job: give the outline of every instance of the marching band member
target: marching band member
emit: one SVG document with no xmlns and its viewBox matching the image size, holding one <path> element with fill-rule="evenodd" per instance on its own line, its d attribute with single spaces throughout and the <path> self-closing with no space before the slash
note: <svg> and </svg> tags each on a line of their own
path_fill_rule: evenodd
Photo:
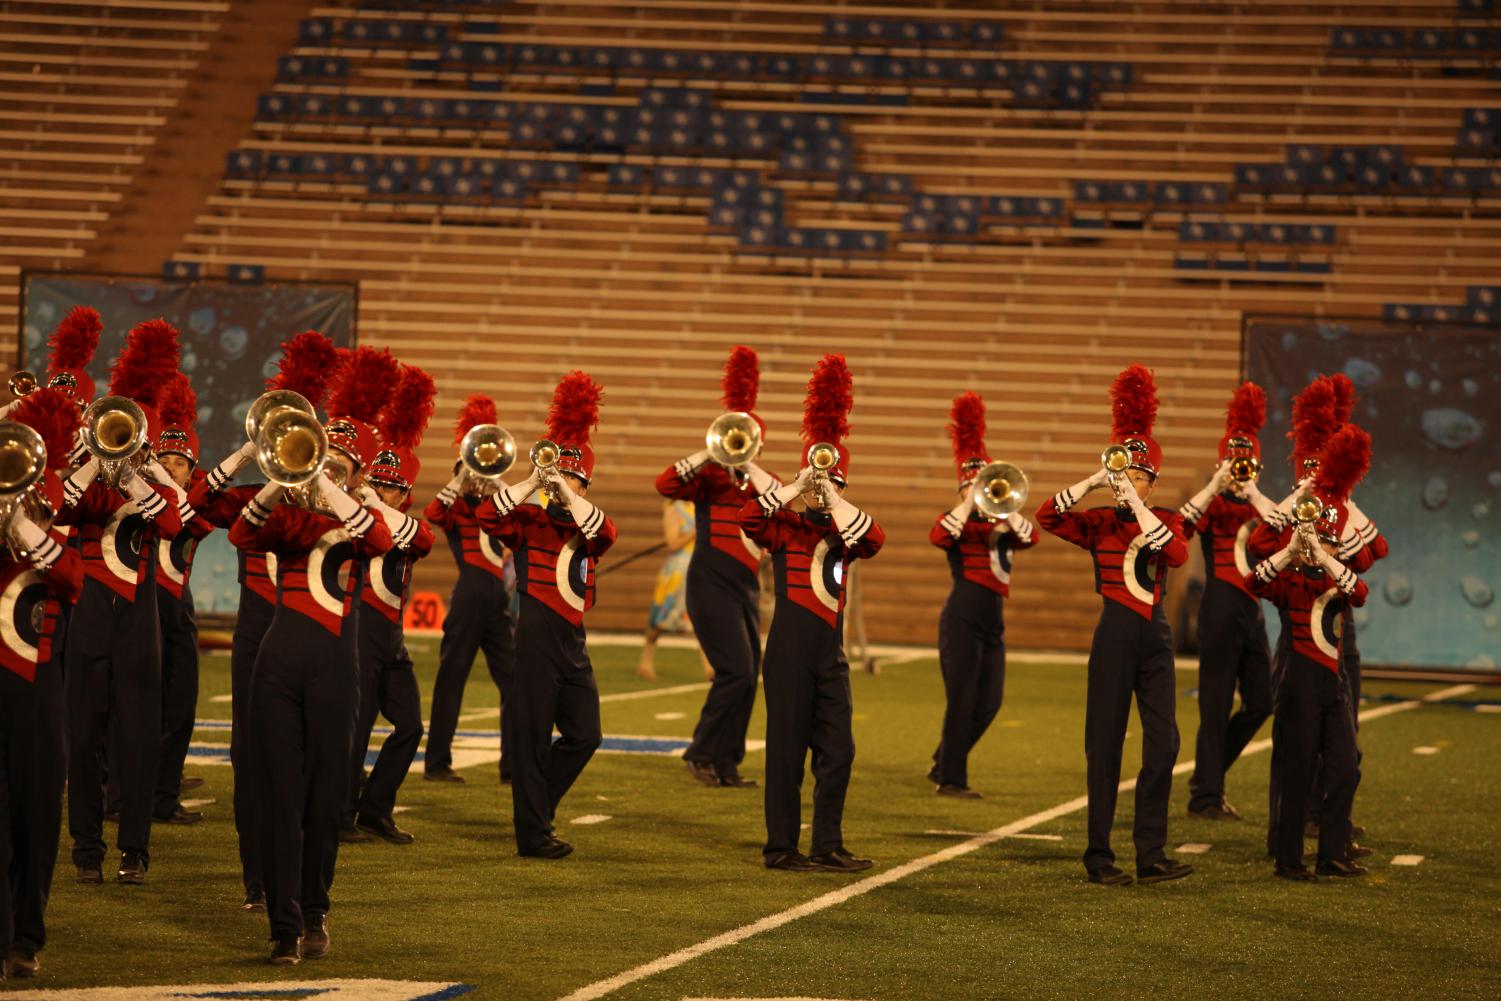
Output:
<svg viewBox="0 0 1501 1001">
<path fill-rule="evenodd" d="M 1194 772 L 1189 782 L 1188 814 L 1210 820 L 1240 820 L 1240 813 L 1224 798 L 1225 774 L 1271 713 L 1270 655 L 1261 604 L 1246 588 L 1245 579 L 1250 567 L 1246 544 L 1261 518 L 1271 513 L 1274 503 L 1259 491 L 1260 445 L 1257 435 L 1265 421 L 1266 405 L 1263 389 L 1247 381 L 1235 390 L 1226 412 L 1225 432 L 1218 445 L 1219 464 L 1207 485 L 1180 508 L 1186 539 L 1200 534 L 1205 565 L 1208 570 L 1197 621 L 1199 660 L 1199 721 Z M 1237 687 L 1242 701 L 1239 711 L 1231 713 Z"/>
<path fill-rule="evenodd" d="M 455 461 L 453 477 L 423 511 L 428 523 L 443 532 L 459 571 L 445 615 L 439 649 L 439 665 L 433 691 L 423 775 L 426 780 L 462 783 L 465 779 L 452 768 L 451 742 L 457 726 L 466 682 L 477 654 L 482 651 L 492 680 L 500 693 L 503 708 L 507 699 L 515 661 L 515 624 L 510 601 L 515 587 L 514 568 L 504 545 L 482 529 L 476 513 L 487 501 L 491 486 L 466 471 L 461 462 Z M 496 405 L 489 396 L 471 395 L 460 411 L 454 430 L 454 444 L 458 446 L 473 427 L 497 423 Z M 509 737 L 502 725 L 501 781 L 510 781 Z"/>
<path fill-rule="evenodd" d="M 367 476 L 366 505 L 380 514 L 392 534 L 393 546 L 387 553 L 367 558 L 363 575 L 367 582 L 363 592 L 358 644 L 360 692 L 352 759 L 349 807 L 340 835 L 348 842 L 347 828 L 402 846 L 415 840 L 393 822 L 396 794 L 416 756 L 423 733 L 421 698 L 410 657 L 404 644 L 402 616 L 415 562 L 430 553 L 435 538 L 428 525 L 404 513 L 411 505 L 411 490 L 420 469 L 415 451 L 432 413 L 436 387 L 431 376 L 419 368 L 404 365 L 399 385 L 379 417 L 380 445 Z M 386 738 L 368 777 L 364 779 L 364 764 L 377 711 L 393 725 L 394 731 Z"/>
<path fill-rule="evenodd" d="M 389 353 L 357 347 L 337 375 L 327 408 L 333 416 L 326 426 L 327 456 L 307 490 L 309 507 L 288 503 L 282 486 L 273 480 L 252 498 L 230 530 L 231 543 L 251 551 L 276 553 L 280 579 L 275 614 L 262 640 L 250 679 L 248 760 L 254 783 L 256 818 L 274 965 L 289 965 L 326 955 L 330 944 L 327 919 L 339 841 L 337 828 L 348 799 L 350 749 L 358 704 L 357 615 L 361 586 L 360 561 L 386 553 L 394 542 L 384 520 L 353 497 L 377 448 L 370 424 L 389 395 L 398 370 Z"/>
<path fill-rule="evenodd" d="M 1092 553 L 1097 590 L 1105 600 L 1089 658 L 1085 738 L 1088 802 L 1088 846 L 1083 859 L 1091 883 L 1128 885 L 1133 877 L 1116 867 L 1110 842 L 1120 777 L 1122 753 L 1133 693 L 1143 727 L 1142 766 L 1136 784 L 1134 832 L 1138 882 L 1153 883 L 1190 875 L 1193 867 L 1167 858 L 1164 852 L 1172 774 L 1180 744 L 1175 713 L 1175 670 L 1171 632 L 1162 605 L 1167 569 L 1183 565 L 1188 555 L 1178 514 L 1147 505 L 1162 464 L 1162 450 L 1151 434 L 1158 404 L 1151 371 L 1133 363 L 1112 384 L 1112 445 L 1106 452 L 1107 467 L 1043 502 L 1036 516 L 1040 527 Z M 1078 512 L 1070 510 L 1089 492 L 1106 484 L 1115 492 L 1115 505 Z M 1111 470 L 1109 459 L 1126 459 L 1125 469 Z"/>
<path fill-rule="evenodd" d="M 62 506 L 62 488 L 55 471 L 66 466 L 79 424 L 79 412 L 72 397 L 62 390 L 42 389 L 27 394 L 0 424 L 0 435 L 11 439 L 22 425 L 39 436 L 44 455 L 35 455 L 26 479 L 6 483 L 5 545 L 0 546 L 0 604 L 8 618 L 0 630 L 0 981 L 7 971 L 16 978 L 36 977 L 41 967 L 37 956 L 46 944 L 45 913 L 58 848 L 66 765 L 60 605 L 77 598 L 84 578 L 79 552 L 59 545 L 48 533 L 51 517 Z"/>
<path fill-rule="evenodd" d="M 143 883 L 149 864 L 149 840 L 161 737 L 161 637 L 157 606 L 156 539 L 172 539 L 182 527 L 178 496 L 170 487 L 146 480 L 144 467 L 160 427 L 154 403 L 161 388 L 176 374 L 179 351 L 177 332 L 163 320 L 150 320 L 133 327 L 111 373 L 111 394 L 133 400 L 140 413 L 117 410 L 91 419 L 97 426 L 86 431 L 139 442 L 136 451 L 127 458 L 90 459 L 64 482 L 64 507 L 57 520 L 80 528 L 86 578 L 69 620 L 65 664 L 69 749 L 68 812 L 77 882 L 102 883 L 104 801 L 99 756 L 113 727 L 121 798 L 118 844 L 122 855 L 116 878 L 123 883 Z"/>
<path fill-rule="evenodd" d="M 979 395 L 969 391 L 952 401 L 949 429 L 959 484 L 960 503 L 938 518 L 929 536 L 931 543 L 945 551 L 953 583 L 939 621 L 939 654 L 947 704 L 940 739 L 929 775 L 938 794 L 963 798 L 980 798 L 968 785 L 967 758 L 991 723 L 1002 705 L 1005 676 L 1003 600 L 1008 596 L 1013 553 L 1036 545 L 1038 536 L 1034 526 L 1016 511 L 994 521 L 976 509 L 975 486 L 977 474 L 991 462 L 985 447 L 985 403 Z"/>
<path fill-rule="evenodd" d="M 77 404 L 80 410 L 92 402 L 95 389 L 92 379 L 86 371 L 96 352 L 103 325 L 99 313 L 91 307 L 74 306 L 57 326 L 48 340 L 50 350 L 46 375 L 46 386 L 61 391 Z M 0 409 L 0 419 L 14 412 L 26 392 L 15 384 L 22 373 L 12 379 L 12 387 L 18 398 Z M 75 467 L 88 459 L 87 453 L 76 440 L 69 453 L 70 461 Z"/>
<path fill-rule="evenodd" d="M 1248 590 L 1280 607 L 1284 633 L 1290 637 L 1288 661 L 1276 693 L 1273 739 L 1277 750 L 1279 798 L 1275 839 L 1276 876 L 1306 882 L 1322 875 L 1349 877 L 1364 875 L 1367 870 L 1351 861 L 1350 809 L 1359 780 L 1350 689 L 1339 677 L 1341 634 L 1339 622 L 1346 604 L 1363 605 L 1367 596 L 1367 585 L 1335 555 L 1349 515 L 1342 501 L 1369 467 L 1370 439 L 1361 429 L 1348 425 L 1330 438 L 1310 491 L 1297 504 L 1317 507 L 1317 516 L 1301 522 L 1290 541 L 1247 576 Z M 1323 811 L 1315 873 L 1310 873 L 1303 860 L 1304 816 L 1316 765 L 1323 774 Z M 1265 525 L 1257 531 L 1269 534 L 1276 529 Z"/>
<path fill-rule="evenodd" d="M 694 502 L 696 539 L 688 570 L 686 593 L 688 618 L 714 675 L 690 745 L 682 755 L 692 776 L 707 786 L 754 787 L 756 783 L 738 774 L 756 696 L 761 656 L 758 572 L 762 553 L 741 531 L 738 514 L 743 505 L 782 484 L 754 461 L 764 443 L 765 425 L 754 413 L 759 384 L 758 356 L 751 348 L 737 345 L 727 361 L 722 382 L 722 403 L 729 413 L 749 416 L 760 433 L 754 438 L 743 429 L 727 432 L 744 442 L 740 465 L 722 465 L 707 448 L 676 462 L 657 477 L 655 488 L 665 498 Z"/>
<path fill-rule="evenodd" d="M 856 856 L 846 848 L 842 833 L 842 815 L 854 754 L 849 668 L 842 646 L 844 583 L 853 560 L 874 557 L 886 538 L 873 518 L 844 498 L 849 462 L 848 449 L 842 443 L 849 432 L 847 414 L 852 405 L 852 378 L 843 356 L 830 354 L 819 360 L 808 385 L 801 430 L 810 458 L 794 481 L 746 502 L 740 512 L 740 529 L 771 556 L 775 574 L 777 603 L 767 642 L 764 673 L 767 714 L 764 866 L 780 870 L 854 872 L 871 868 L 872 860 Z M 800 853 L 801 791 L 805 759 L 811 748 L 814 782 L 811 854 Z M 795 513 L 787 507 L 801 496 L 806 510 Z"/>
<path fill-rule="evenodd" d="M 515 834 L 519 855 L 558 860 L 573 852 L 571 845 L 555 836 L 554 812 L 601 742 L 599 698 L 582 619 L 595 600 L 594 563 L 616 542 L 617 526 L 587 499 L 596 457 L 589 443 L 590 429 L 596 425 L 601 389 L 585 372 L 572 371 L 558 383 L 547 418 L 548 436 L 558 452 L 555 465 L 535 468 L 528 478 L 500 490 L 477 510 L 481 528 L 502 541 L 515 555 L 520 608 L 516 637 L 516 667 L 503 728 L 511 728 L 512 790 Z M 526 501 L 540 487 L 547 492 L 545 509 Z M 555 725 L 561 736 L 552 738 Z"/>
<path fill-rule="evenodd" d="M 253 777 L 248 759 L 248 715 L 250 678 L 262 639 L 270 625 L 278 600 L 276 554 L 236 547 L 240 592 L 231 649 L 231 762 L 234 779 L 233 807 L 244 890 L 243 909 L 264 910 L 265 892 L 254 820 L 257 810 Z M 266 383 L 267 391 L 288 390 L 302 395 L 314 408 L 323 404 L 328 382 L 340 365 L 339 349 L 323 334 L 308 330 L 283 343 L 277 374 Z M 188 503 L 216 528 L 232 529 L 246 506 L 266 484 L 230 485 L 238 472 L 256 457 L 257 443 L 249 440 L 191 487 Z"/>
<path fill-rule="evenodd" d="M 202 819 L 202 812 L 185 810 L 180 799 L 185 763 L 195 723 L 199 676 L 198 628 L 189 580 L 197 544 L 215 528 L 185 501 L 180 508 L 184 528 L 171 539 L 158 539 L 157 563 L 158 607 L 162 638 L 162 738 L 153 815 L 157 822 L 192 824 Z M 170 481 L 183 495 L 194 480 L 202 480 L 203 474 L 197 472 L 196 396 L 186 377 L 179 373 L 163 389 L 159 400 L 162 428 L 153 445 L 153 452 Z"/>
</svg>

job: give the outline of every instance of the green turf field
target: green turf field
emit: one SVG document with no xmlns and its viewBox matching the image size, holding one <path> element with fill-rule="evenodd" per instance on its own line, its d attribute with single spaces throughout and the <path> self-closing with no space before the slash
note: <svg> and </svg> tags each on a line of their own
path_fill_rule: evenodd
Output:
<svg viewBox="0 0 1501 1001">
<path fill-rule="evenodd" d="M 1228 794 L 1247 817 L 1241 824 L 1213 824 L 1184 817 L 1187 777 L 1176 779 L 1168 845 L 1208 844 L 1191 879 L 1149 887 L 1102 888 L 1083 881 L 1083 811 L 1068 812 L 1006 838 L 606 992 L 580 994 L 627 999 L 735 998 L 942 999 L 1104 996 L 1362 998 L 1493 997 L 1501 977 L 1501 880 L 1493 869 L 1501 795 L 1488 769 L 1501 749 L 1501 716 L 1436 704 L 1384 715 L 1363 725 L 1364 778 L 1355 809 L 1376 852 L 1366 879 L 1295 885 L 1273 879 L 1263 848 L 1268 753 L 1248 756 L 1232 771 Z M 519 859 L 511 837 L 509 791 L 499 788 L 493 764 L 470 767 L 464 787 L 408 780 L 399 821 L 418 837 L 414 846 L 347 845 L 339 857 L 328 958 L 283 971 L 265 965 L 266 917 L 241 911 L 227 766 L 189 764 L 206 778 L 207 820 L 193 828 L 157 827 L 148 884 L 75 886 L 64 843 L 49 916 L 52 936 L 35 990 L 113 985 L 190 984 L 366 978 L 465 983 L 483 998 L 557 998 L 856 883 L 861 877 L 762 870 L 760 791 L 703 789 L 693 783 L 676 757 L 602 753 L 595 758 L 559 812 L 560 831 L 578 850 L 561 863 Z M 1059 664 L 1012 664 L 1003 712 L 971 763 L 971 782 L 987 796 L 977 803 L 939 799 L 923 779 L 943 708 L 936 661 L 919 659 L 853 678 L 858 755 L 844 822 L 848 845 L 879 860 L 874 878 L 897 866 L 1067 803 L 1083 794 L 1083 669 Z M 701 689 L 624 700 L 607 697 L 702 681 L 696 654 L 660 650 L 656 683 L 633 678 L 634 649 L 601 645 L 595 652 L 607 734 L 688 736 L 703 696 Z M 206 655 L 199 716 L 227 719 L 228 657 Z M 1180 763 L 1193 757 L 1195 675 L 1179 673 Z M 1447 686 L 1369 681 L 1369 710 Z M 466 694 L 466 713 L 495 706 L 496 695 L 480 665 Z M 1129 871 L 1131 795 L 1122 794 L 1115 847 Z M 424 692 L 435 670 L 436 641 L 412 643 Z M 1390 864 L 1397 854 L 1424 856 L 1416 867 Z M 759 776 L 761 755 L 752 752 L 744 771 Z M 203 730 L 200 741 L 227 740 L 227 731 Z M 584 814 L 610 818 L 587 826 L 570 823 Z M 1135 774 L 1133 731 L 1124 778 Z M 494 715 L 460 726 L 494 729 Z"/>
</svg>

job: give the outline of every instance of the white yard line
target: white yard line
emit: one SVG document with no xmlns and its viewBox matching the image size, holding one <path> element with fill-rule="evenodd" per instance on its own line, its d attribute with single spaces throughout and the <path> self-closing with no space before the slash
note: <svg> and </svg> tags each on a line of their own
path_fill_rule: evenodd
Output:
<svg viewBox="0 0 1501 1001">
<path fill-rule="evenodd" d="M 643 690 L 613 693 L 600 696 L 600 703 L 638 700 L 662 696 L 709 690 L 711 686 L 709 682 L 698 682 Z M 459 716 L 460 722 L 470 722 L 481 719 L 498 717 L 499 710 L 496 706 L 482 710 L 478 710 Z"/>
<path fill-rule="evenodd" d="M 1080 796 L 1061 804 L 826 893 L 793 907 L 723 933 L 582 988 L 565 996 L 561 1001 L 593 1001 L 634 983 L 678 967 L 707 954 L 733 945 L 833 907 L 882 887 L 1080 810 L 1087 806 L 1087 796 Z M 1415 708 L 1426 702 L 1437 702 L 1474 691 L 1475 684 L 1461 684 L 1432 693 L 1421 699 L 1385 705 L 1360 713 L 1360 721 L 1365 722 Z M 1268 750 L 1272 741 L 1265 739 L 1249 744 L 1242 752 L 1242 757 Z M 1172 773 L 1179 775 L 1192 771 L 1195 763 L 1190 760 L 1176 765 Z M 1130 791 L 1137 783 L 1132 779 L 1120 783 L 1120 792 Z"/>
</svg>

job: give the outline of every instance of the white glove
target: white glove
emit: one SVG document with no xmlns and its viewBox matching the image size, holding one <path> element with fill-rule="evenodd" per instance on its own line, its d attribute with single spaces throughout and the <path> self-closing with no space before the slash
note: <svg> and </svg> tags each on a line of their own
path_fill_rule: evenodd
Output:
<svg viewBox="0 0 1501 1001">
<path fill-rule="evenodd" d="M 1350 569 L 1320 546 L 1314 551 L 1319 565 L 1342 592 L 1347 595 L 1355 591 L 1358 579 L 1354 571 Z"/>
<path fill-rule="evenodd" d="M 681 482 L 686 482 L 696 476 L 699 471 L 710 459 L 709 451 L 701 450 L 675 462 L 674 469 Z"/>
<path fill-rule="evenodd" d="M 392 533 L 393 545 L 397 548 L 404 550 L 408 548 L 421 526 L 417 520 L 383 502 L 377 494 L 370 499 L 365 504 L 379 513 Z"/>
<path fill-rule="evenodd" d="M 964 495 L 964 499 L 942 517 L 941 521 L 946 531 L 955 539 L 959 538 L 974 509 L 974 495 L 972 490 L 967 490 Z"/>
<path fill-rule="evenodd" d="M 1274 503 L 1260 490 L 1255 480 L 1249 480 L 1244 485 L 1246 498 L 1263 520 L 1268 519 L 1275 508 Z"/>
<path fill-rule="evenodd" d="M 23 515 L 18 513 L 11 524 L 11 533 L 34 569 L 38 571 L 45 571 L 62 556 L 62 547 L 43 530 Z"/>
<path fill-rule="evenodd" d="M 1087 494 L 1098 487 L 1106 485 L 1108 481 L 1108 472 L 1102 467 L 1089 477 L 1060 492 L 1054 496 L 1054 504 L 1058 511 L 1066 511 L 1075 505 Z"/>
<path fill-rule="evenodd" d="M 336 485 L 326 472 L 319 472 L 315 480 L 317 487 L 322 499 L 328 506 L 335 516 L 346 522 L 358 516 L 362 509 L 361 503 Z"/>
<path fill-rule="evenodd" d="M 223 460 L 206 475 L 208 489 L 213 492 L 221 492 L 228 483 L 246 463 L 255 458 L 257 448 L 253 442 L 247 442 Z"/>
<path fill-rule="evenodd" d="M 437 498 L 444 507 L 451 507 L 461 493 L 467 477 L 466 471 L 462 469 L 438 492 Z"/>
<path fill-rule="evenodd" d="M 98 459 L 91 457 L 86 463 L 75 470 L 65 478 L 63 482 L 65 506 L 75 506 L 98 475 L 99 465 Z"/>
<path fill-rule="evenodd" d="M 493 495 L 492 501 L 499 513 L 503 516 L 507 515 L 518 505 L 526 501 L 542 483 L 541 471 L 535 468 L 528 477 L 512 485 L 504 486 Z"/>
<path fill-rule="evenodd" d="M 1029 542 L 1035 537 L 1035 526 L 1019 513 L 1015 512 L 1006 517 L 1006 524 L 1021 542 Z"/>
<path fill-rule="evenodd" d="M 274 508 L 283 499 L 284 488 L 274 483 L 268 483 L 261 488 L 242 510 L 239 516 L 257 528 L 263 526 Z"/>
<path fill-rule="evenodd" d="M 1254 572 L 1258 579 L 1265 583 L 1269 583 L 1293 562 L 1295 554 L 1296 541 L 1294 541 L 1260 563 L 1255 567 Z"/>
<path fill-rule="evenodd" d="M 1128 504 L 1142 530 L 1146 545 L 1155 551 L 1163 550 L 1172 540 L 1172 532 L 1160 519 L 1140 498 L 1134 489 L 1129 489 L 1126 494 Z"/>
<path fill-rule="evenodd" d="M 840 495 L 835 501 L 830 513 L 833 521 L 841 536 L 846 548 L 851 548 L 868 533 L 873 524 L 873 519 Z"/>
<path fill-rule="evenodd" d="M 123 485 L 127 494 L 135 503 L 142 517 L 148 521 L 154 520 L 168 506 L 165 500 L 143 477 L 133 476 Z"/>
<path fill-rule="evenodd" d="M 603 526 L 605 518 L 595 505 L 573 491 L 567 482 L 567 477 L 561 477 L 556 492 L 556 497 L 568 509 L 580 531 L 587 539 L 594 539 Z"/>
<path fill-rule="evenodd" d="M 1186 520 L 1196 522 L 1203 516 L 1214 496 L 1223 491 L 1228 473 L 1228 459 L 1221 462 L 1205 486 L 1182 506 L 1180 512 Z"/>
<path fill-rule="evenodd" d="M 782 484 L 776 478 L 753 462 L 746 464 L 745 469 L 751 484 L 758 495 L 764 495 Z"/>
<path fill-rule="evenodd" d="M 814 480 L 815 472 L 811 466 L 805 466 L 792 482 L 776 488 L 757 498 L 765 514 L 769 516 L 792 502 L 810 489 Z"/>
<path fill-rule="evenodd" d="M 178 485 L 158 459 L 154 458 L 145 463 L 145 470 L 157 483 L 170 489 L 180 504 L 186 499 L 186 491 Z"/>
</svg>

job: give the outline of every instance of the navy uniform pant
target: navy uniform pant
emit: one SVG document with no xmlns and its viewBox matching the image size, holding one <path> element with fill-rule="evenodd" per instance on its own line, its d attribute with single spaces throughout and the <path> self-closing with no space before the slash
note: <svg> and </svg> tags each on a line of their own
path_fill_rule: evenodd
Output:
<svg viewBox="0 0 1501 1001">
<path fill-rule="evenodd" d="M 231 761 L 234 778 L 233 807 L 243 882 L 247 891 L 264 890 L 259 857 L 259 842 L 254 825 L 257 808 L 254 777 L 248 761 L 250 682 L 262 641 L 271 623 L 275 607 L 248 588 L 242 587 L 231 651 Z"/>
<path fill-rule="evenodd" d="M 1134 695 L 1142 728 L 1142 765 L 1137 777 L 1133 837 L 1138 871 L 1163 861 L 1172 774 L 1180 744 L 1175 715 L 1175 669 L 1170 628 L 1159 603 L 1150 621 L 1115 601 L 1105 600 L 1089 656 L 1085 737 L 1088 803 L 1088 844 L 1083 863 L 1091 871 L 1115 864 L 1115 856 L 1110 844 L 1131 702 Z"/>
<path fill-rule="evenodd" d="M 41 950 L 46 942 L 44 918 L 59 842 L 66 763 L 63 723 L 64 715 L 63 678 L 59 656 L 38 666 L 35 678 L 31 683 L 0 666 L 0 962 L 12 948 Z"/>
<path fill-rule="evenodd" d="M 519 851 L 533 851 L 545 845 L 552 834 L 555 811 L 602 741 L 599 696 L 582 626 L 575 626 L 536 599 L 522 595 L 516 633 L 516 669 L 503 727 L 512 729 L 512 791 L 515 834 Z M 554 726 L 560 735 L 553 739 Z"/>
<path fill-rule="evenodd" d="M 1356 762 L 1354 720 L 1347 687 L 1335 671 L 1293 653 L 1277 690 L 1273 734 L 1280 801 L 1274 835 L 1274 852 L 1278 865 L 1295 867 L 1303 864 L 1304 821 L 1315 772 L 1322 776 L 1323 796 L 1318 855 L 1320 862 L 1346 859 L 1350 837 L 1350 809 L 1360 777 Z"/>
<path fill-rule="evenodd" d="M 1003 702 L 1005 671 L 1003 596 L 968 580 L 956 581 L 939 619 L 939 658 L 946 700 L 941 739 L 932 757 L 940 784 L 968 787 L 967 758 L 995 718 Z"/>
<path fill-rule="evenodd" d="M 491 678 L 501 694 L 502 709 L 509 693 L 516 656 L 516 625 L 510 610 L 510 597 L 502 580 L 487 572 L 461 565 L 459 579 L 452 592 L 443 627 L 439 656 L 439 667 L 433 690 L 424 767 L 429 773 L 452 767 L 451 746 L 461 708 L 464 689 L 476 655 L 483 652 Z M 502 725 L 501 777 L 506 779 L 511 773 L 508 735 Z"/>
<path fill-rule="evenodd" d="M 1272 712 L 1270 654 L 1260 602 L 1234 586 L 1211 576 L 1203 595 L 1198 620 L 1199 672 L 1199 725 L 1196 746 L 1195 769 L 1189 784 L 1189 809 L 1202 810 L 1218 805 L 1225 799 L 1225 774 Z M 1232 712 L 1237 688 L 1240 694 L 1241 708 Z"/>
<path fill-rule="evenodd" d="M 722 774 L 735 772 L 745 756 L 746 737 L 757 694 L 761 656 L 759 590 L 754 574 L 735 564 L 744 576 L 741 582 L 709 569 L 695 570 L 691 563 L 685 592 L 687 611 L 699 644 L 715 673 L 689 747 L 682 756 L 688 761 L 711 765 Z"/>
<path fill-rule="evenodd" d="M 309 618 L 283 607 L 279 608 L 261 644 L 249 687 L 249 762 L 255 788 L 255 823 L 272 939 L 302 935 L 305 921 L 328 912 L 338 848 L 338 826 L 349 797 L 349 763 L 359 695 L 356 656 L 357 613 L 352 610 L 344 621 L 343 634 L 337 637 Z"/>
<path fill-rule="evenodd" d="M 822 855 L 843 848 L 842 816 L 855 752 L 849 670 L 839 631 L 813 613 L 784 599 L 779 601 L 768 637 L 764 673 L 767 720 L 766 740 L 765 809 L 767 839 L 762 852 L 768 859 L 799 849 L 804 769 L 810 750 L 814 780 L 811 855 Z"/>
<path fill-rule="evenodd" d="M 101 760 L 111 726 L 116 738 L 110 769 L 119 777 L 120 815 L 117 844 L 121 852 L 134 851 L 147 856 L 161 740 L 161 644 L 155 581 L 144 571 L 133 601 L 127 600 L 92 578 L 87 578 L 71 617 L 65 651 L 65 700 L 69 731 L 68 776 L 68 815 L 74 865 L 101 866 L 106 850 L 103 834 L 104 793 Z"/>
<path fill-rule="evenodd" d="M 185 761 L 189 750 L 195 722 L 199 680 L 198 630 L 191 591 L 185 586 L 181 600 L 164 591 L 159 591 L 157 597 L 162 636 L 162 744 L 159 758 L 154 803 L 154 816 L 159 819 L 169 818 L 180 806 L 180 791 Z"/>
<path fill-rule="evenodd" d="M 416 756 L 423 733 L 420 698 L 412 662 L 402 640 L 402 627 L 367 607 L 361 610 L 359 633 L 359 706 L 351 758 L 351 793 L 346 818 L 352 821 L 356 815 L 372 818 L 388 818 L 393 814 L 397 793 Z M 386 738 L 367 779 L 363 773 L 376 715 L 382 715 L 395 729 Z"/>
</svg>

